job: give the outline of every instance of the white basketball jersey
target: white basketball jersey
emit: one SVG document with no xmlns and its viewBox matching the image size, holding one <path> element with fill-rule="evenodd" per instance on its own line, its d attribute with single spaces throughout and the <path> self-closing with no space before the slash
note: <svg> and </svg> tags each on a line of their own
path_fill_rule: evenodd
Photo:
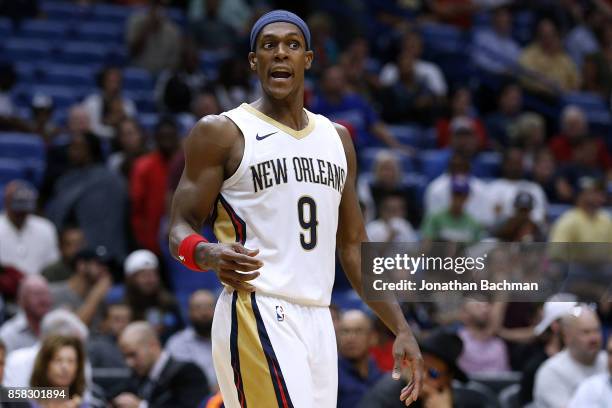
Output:
<svg viewBox="0 0 612 408">
<path fill-rule="evenodd" d="M 335 271 L 335 249 L 339 207 L 348 170 L 343 145 L 333 124 L 326 118 L 307 111 L 308 125 L 302 130 L 296 131 L 267 116 L 247 104 L 223 113 L 237 125 L 244 137 L 244 151 L 242 160 L 236 172 L 223 183 L 213 214 L 215 235 L 220 242 L 240 242 L 250 249 L 260 249 L 257 258 L 264 263 L 259 277 L 251 282 L 260 293 L 283 298 L 299 304 L 321 306 L 329 306 Z"/>
</svg>

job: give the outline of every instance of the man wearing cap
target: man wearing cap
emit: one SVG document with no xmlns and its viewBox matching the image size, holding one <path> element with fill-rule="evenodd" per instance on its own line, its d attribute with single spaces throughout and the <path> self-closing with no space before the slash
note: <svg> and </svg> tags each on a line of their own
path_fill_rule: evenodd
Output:
<svg viewBox="0 0 612 408">
<path fill-rule="evenodd" d="M 112 278 L 107 263 L 106 250 L 103 246 L 94 249 L 86 248 L 79 251 L 74 257 L 71 263 L 73 274 L 67 281 L 54 283 L 51 287 L 54 303 L 54 307 L 65 307 L 73 311 L 88 326 L 96 327 L 102 318 L 102 304 L 112 285 Z"/>
<path fill-rule="evenodd" d="M 361 278 L 361 244 L 368 241 L 356 193 L 356 155 L 347 129 L 304 109 L 304 74 L 314 61 L 309 29 L 301 18 L 287 11 L 276 10 L 261 16 L 251 30 L 251 51 L 248 57 L 251 70 L 257 73 L 263 92 L 262 98 L 250 104 L 244 104 L 219 116 L 207 116 L 198 122 L 185 142 L 185 169 L 174 196 L 170 229 L 170 250 L 174 257 L 193 270 L 214 270 L 226 287 L 218 299 L 213 320 L 212 341 L 214 364 L 225 405 L 232 408 L 243 406 L 264 407 L 335 407 L 337 402 L 337 347 L 329 308 L 334 277 L 336 252 L 353 287 L 363 297 Z M 418 345 L 396 301 L 374 302 L 364 300 L 397 337 L 394 343 L 394 377 L 398 380 L 403 369 L 413 379 L 396 397 L 408 404 L 415 401 L 421 388 L 422 360 Z M 211 214 L 215 231 L 219 243 L 209 243 L 199 234 L 203 222 Z"/>
<path fill-rule="evenodd" d="M 494 235 L 502 241 L 511 242 L 538 242 L 542 241 L 544 237 L 540 228 L 531 218 L 531 213 L 534 203 L 533 195 L 526 191 L 519 191 L 516 196 L 514 202 L 514 214 L 500 223 L 495 229 Z"/>
<path fill-rule="evenodd" d="M 602 335 L 600 322 L 596 312 L 586 305 L 582 304 L 574 307 L 571 312 L 561 319 L 565 346 L 563 350 L 544 362 L 536 374 L 534 388 L 534 402 L 538 408 L 564 408 L 582 381 L 592 376 L 606 371 L 606 353 L 601 350 L 602 344 Z"/>
<path fill-rule="evenodd" d="M 533 390 L 536 372 L 542 363 L 559 352 L 564 348 L 561 324 L 560 319 L 572 312 L 577 304 L 575 301 L 575 296 L 570 294 L 557 294 L 548 299 L 542 309 L 542 316 L 540 322 L 534 327 L 534 334 L 536 337 L 536 348 L 524 365 L 521 378 L 521 386 L 519 398 L 522 405 L 527 405 L 533 401 Z"/>
<path fill-rule="evenodd" d="M 36 204 L 38 195 L 36 189 L 29 183 L 19 180 L 14 180 L 5 186 L 4 195 L 4 204 L 5 210 L 0 215 L 0 265 L 12 266 L 25 274 L 39 274 L 43 268 L 57 261 L 60 256 L 58 246 L 57 233 L 52 223 L 46 219 L 33 214 L 36 209 Z"/>
<path fill-rule="evenodd" d="M 173 334 L 184 327 L 183 321 L 177 301 L 172 294 L 163 287 L 160 281 L 158 260 L 155 254 L 149 250 L 141 249 L 131 253 L 124 262 L 125 284 L 125 301 L 131 310 L 133 320 L 146 320 L 156 329 L 163 343 Z"/>
<path fill-rule="evenodd" d="M 422 227 L 422 235 L 425 240 L 429 242 L 455 242 L 470 243 L 478 241 L 482 235 L 482 228 L 473 218 L 464 211 L 465 204 L 470 193 L 470 186 L 468 176 L 458 175 L 452 177 L 450 185 L 451 195 L 451 202 L 449 208 L 434 214 L 429 214 L 424 221 Z"/>
<path fill-rule="evenodd" d="M 468 376 L 457 366 L 457 360 L 462 353 L 463 345 L 462 340 L 455 334 L 440 329 L 435 331 L 420 343 L 425 363 L 425 375 L 423 392 L 414 407 L 457 408 L 463 408 L 479 406 L 477 401 L 472 401 L 464 395 L 459 387 L 453 387 L 453 380 L 464 383 L 468 381 Z M 399 408 L 404 405 L 396 397 L 396 391 L 403 385 L 392 380 L 390 376 L 386 376 L 377 383 L 363 398 L 358 406 L 360 408 Z"/>
</svg>

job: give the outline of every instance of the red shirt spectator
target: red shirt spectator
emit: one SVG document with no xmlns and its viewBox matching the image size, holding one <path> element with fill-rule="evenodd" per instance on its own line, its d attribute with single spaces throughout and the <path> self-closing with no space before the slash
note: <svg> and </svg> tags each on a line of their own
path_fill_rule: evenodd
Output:
<svg viewBox="0 0 612 408">
<path fill-rule="evenodd" d="M 550 141 L 550 149 L 558 162 L 561 163 L 568 163 L 574 159 L 574 146 L 568 137 L 561 133 Z M 606 170 L 610 168 L 612 164 L 612 160 L 605 143 L 601 138 L 596 138 L 598 153 L 597 161 L 599 166 L 602 170 Z"/>
<path fill-rule="evenodd" d="M 178 146 L 178 134 L 176 125 L 172 120 L 162 119 L 156 127 L 155 135 L 157 150 L 136 160 L 133 167 L 130 179 L 131 223 L 135 237 L 139 245 L 160 255 L 159 236 L 160 221 L 165 212 L 165 208 L 169 163 Z"/>
</svg>

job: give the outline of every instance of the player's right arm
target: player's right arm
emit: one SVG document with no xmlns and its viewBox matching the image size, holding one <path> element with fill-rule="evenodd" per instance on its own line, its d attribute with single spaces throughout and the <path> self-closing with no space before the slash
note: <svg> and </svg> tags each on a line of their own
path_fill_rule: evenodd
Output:
<svg viewBox="0 0 612 408">
<path fill-rule="evenodd" d="M 199 233 L 204 222 L 211 212 L 219 194 L 224 180 L 231 176 L 236 170 L 242 157 L 244 148 L 244 140 L 238 128 L 227 117 L 210 115 L 199 121 L 193 129 L 184 143 L 185 167 L 172 201 L 169 241 L 171 254 L 178 259 L 178 249 L 182 241 L 190 235 Z M 260 272 L 254 272 L 262 266 L 262 262 L 254 258 L 258 251 L 246 249 L 239 243 L 224 244 L 208 243 L 199 243 L 195 249 L 194 257 L 198 267 L 203 270 L 214 270 L 221 281 L 240 290 L 252 291 L 254 287 L 246 282 L 257 277 Z"/>
</svg>

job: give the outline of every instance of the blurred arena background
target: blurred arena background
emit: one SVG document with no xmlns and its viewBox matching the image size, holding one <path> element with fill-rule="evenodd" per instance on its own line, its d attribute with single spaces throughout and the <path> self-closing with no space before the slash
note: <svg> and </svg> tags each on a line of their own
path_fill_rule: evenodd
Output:
<svg viewBox="0 0 612 408">
<path fill-rule="evenodd" d="M 268 9 L 289 8 L 307 20 L 313 35 L 315 59 L 306 81 L 306 107 L 348 127 L 355 142 L 360 163 L 358 189 L 371 241 L 477 242 L 484 239 L 512 242 L 612 242 L 612 2 L 608 0 L 351 0 L 298 2 L 257 0 L 124 0 L 106 1 L 0 0 L 0 188 L 4 193 L 0 223 L 0 334 L 7 359 L 4 386 L 29 385 L 30 374 L 22 372 L 24 358 L 32 364 L 43 336 L 39 324 L 53 309 L 68 305 L 88 328 L 85 396 L 91 406 L 131 406 L 115 399 L 131 376 L 117 344 L 117 337 L 130 320 L 148 320 L 171 356 L 196 363 L 208 379 L 196 406 L 219 406 L 214 380 L 209 339 L 214 297 L 221 288 L 214 274 L 190 272 L 169 256 L 166 227 L 170 200 L 184 166 L 180 143 L 198 119 L 256 99 L 262 93 L 247 65 L 248 35 L 252 23 Z M 538 365 L 564 348 L 561 325 L 552 324 L 569 313 L 556 302 L 541 304 L 485 303 L 478 307 L 446 304 L 442 301 L 404 305 L 407 317 L 423 341 L 442 327 L 460 333 L 464 354 L 453 356 L 472 381 L 454 388 L 473 405 L 452 405 L 512 408 L 529 404 Z M 341 360 L 339 407 L 354 407 L 367 394 L 362 406 L 379 407 L 374 386 L 392 366 L 389 333 L 368 312 L 338 268 L 333 298 Z M 571 325 L 596 324 L 595 335 L 581 347 L 601 349 L 612 324 L 611 302 L 605 299 L 589 308 L 595 312 L 586 324 L 578 313 Z M 572 398 L 580 380 L 561 390 L 540 385 L 540 406 L 554 406 L 554 393 Z M 29 358 L 11 353 L 36 347 Z M 609 369 L 593 365 L 583 377 Z M 366 316 L 342 313 L 354 309 L 366 310 Z M 549 318 L 545 332 L 532 329 Z M 205 236 L 215 239 L 207 226 Z"/>
</svg>

